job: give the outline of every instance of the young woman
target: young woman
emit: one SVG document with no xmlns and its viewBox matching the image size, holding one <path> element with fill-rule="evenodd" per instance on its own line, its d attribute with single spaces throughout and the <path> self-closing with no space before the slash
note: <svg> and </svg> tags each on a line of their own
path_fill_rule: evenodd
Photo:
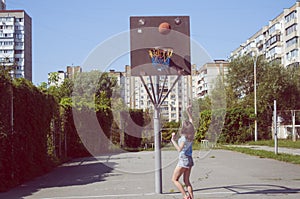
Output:
<svg viewBox="0 0 300 199">
<path fill-rule="evenodd" d="M 188 121 L 184 121 L 182 126 L 181 133 L 180 131 L 181 136 L 178 140 L 178 145 L 175 140 L 175 135 L 173 132 L 171 141 L 179 153 L 179 159 L 178 164 L 175 169 L 173 173 L 172 180 L 175 185 L 182 194 L 184 198 L 185 199 L 194 199 L 193 193 L 193 189 L 189 179 L 190 177 L 192 166 L 194 165 L 192 155 L 192 145 L 195 132 L 193 124 L 191 109 L 191 105 L 190 104 L 187 108 L 187 112 L 189 119 Z M 179 183 L 179 179 L 183 174 L 183 179 L 184 183 L 187 188 L 188 194 L 186 192 L 184 188 L 180 182 Z"/>
</svg>

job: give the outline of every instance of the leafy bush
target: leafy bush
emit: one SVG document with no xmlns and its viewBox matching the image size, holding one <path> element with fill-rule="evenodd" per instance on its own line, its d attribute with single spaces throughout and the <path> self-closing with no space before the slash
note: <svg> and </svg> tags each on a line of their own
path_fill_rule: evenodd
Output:
<svg viewBox="0 0 300 199">
<path fill-rule="evenodd" d="M 227 110 L 224 127 L 220 136 L 219 141 L 219 142 L 224 143 L 243 143 L 247 141 L 253 140 L 253 126 L 254 116 L 253 111 L 254 110 L 250 109 L 233 108 Z"/>
</svg>

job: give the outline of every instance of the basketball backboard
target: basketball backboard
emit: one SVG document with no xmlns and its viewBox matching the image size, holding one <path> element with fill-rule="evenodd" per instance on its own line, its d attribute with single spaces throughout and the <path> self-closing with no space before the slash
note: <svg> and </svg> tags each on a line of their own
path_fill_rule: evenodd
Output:
<svg viewBox="0 0 300 199">
<path fill-rule="evenodd" d="M 189 16 L 132 16 L 130 19 L 130 42 L 131 74 L 132 76 L 149 75 L 177 75 L 180 70 L 182 75 L 191 75 L 190 40 L 190 25 Z M 165 51 L 167 48 L 166 54 L 171 55 L 167 61 L 168 67 L 158 68 L 153 66 L 152 52 L 158 52 Z"/>
</svg>

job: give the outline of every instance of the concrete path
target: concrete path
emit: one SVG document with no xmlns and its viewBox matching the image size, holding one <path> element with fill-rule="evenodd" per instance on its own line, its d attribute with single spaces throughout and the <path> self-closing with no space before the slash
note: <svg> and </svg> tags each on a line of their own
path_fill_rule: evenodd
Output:
<svg viewBox="0 0 300 199">
<path fill-rule="evenodd" d="M 154 163 L 154 152 L 125 153 L 95 158 L 87 158 L 75 160 L 55 169 L 50 173 L 9 191 L 5 193 L 0 193 L 0 198 L 7 199 L 15 199 L 19 198 L 32 199 L 87 199 L 104 198 L 108 199 L 112 198 L 131 199 L 139 198 L 148 199 L 169 199 L 182 198 L 170 180 L 174 168 L 177 162 L 177 151 L 163 151 L 162 155 L 163 163 L 163 194 L 155 194 Z M 213 150 L 211 151 L 194 152 L 195 165 L 193 169 L 191 179 L 194 187 L 196 199 L 215 198 L 251 199 L 261 198 L 300 199 L 300 166 L 269 159 L 264 159 L 235 152 L 223 150 Z"/>
</svg>

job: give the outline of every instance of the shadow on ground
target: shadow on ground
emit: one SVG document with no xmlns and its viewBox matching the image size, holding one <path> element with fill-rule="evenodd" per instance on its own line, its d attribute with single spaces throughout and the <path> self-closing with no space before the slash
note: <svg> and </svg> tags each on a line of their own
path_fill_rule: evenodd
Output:
<svg viewBox="0 0 300 199">
<path fill-rule="evenodd" d="M 110 162 L 110 165 L 104 164 L 100 162 L 96 159 L 92 157 L 88 158 L 85 158 L 74 160 L 61 166 L 56 168 L 51 172 L 43 176 L 39 177 L 34 180 L 17 187 L 6 192 L 0 193 L 0 198 L 8 198 L 6 199 L 15 198 L 22 198 L 31 195 L 36 192 L 42 189 L 46 188 L 59 187 L 63 187 L 79 185 L 84 185 L 93 183 L 98 182 L 105 181 L 106 176 L 108 176 L 112 171 L 115 165 L 115 163 Z"/>
</svg>

